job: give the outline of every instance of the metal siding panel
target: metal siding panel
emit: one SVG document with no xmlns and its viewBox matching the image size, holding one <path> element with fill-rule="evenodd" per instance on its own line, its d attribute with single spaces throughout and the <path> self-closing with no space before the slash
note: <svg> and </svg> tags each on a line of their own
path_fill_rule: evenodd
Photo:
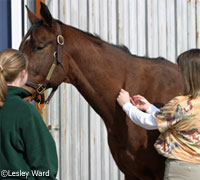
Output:
<svg viewBox="0 0 200 180">
<path fill-rule="evenodd" d="M 173 0 L 168 0 L 167 3 L 166 7 L 167 9 L 167 59 L 173 62 L 175 62 L 176 55 L 175 34 L 175 1 Z"/>
<path fill-rule="evenodd" d="M 60 19 L 63 19 L 63 22 L 67 24 L 71 24 L 71 0 L 61 0 L 61 4 L 62 14 L 59 16 L 62 17 L 62 16 L 64 17 Z"/>
<path fill-rule="evenodd" d="M 183 52 L 187 50 L 188 48 L 188 42 L 187 44 L 188 40 L 187 25 L 188 24 L 187 17 L 187 1 L 182 1 L 182 7 L 178 7 L 178 8 L 182 8 L 182 28 L 181 30 L 177 32 L 177 34 L 180 33 L 182 33 L 182 40 L 183 38 L 182 44 L 182 48 L 180 52 L 178 52 L 178 54 L 176 55 L 178 55 Z"/>
<path fill-rule="evenodd" d="M 108 41 L 108 0 L 101 0 L 100 3 L 100 36 L 103 40 Z"/>
<path fill-rule="evenodd" d="M 187 49 L 187 1 L 177 0 L 176 9 L 177 7 L 176 13 L 177 11 L 176 16 L 176 20 L 177 24 L 176 22 L 177 30 L 177 55 L 178 55 L 183 52 Z"/>
<path fill-rule="evenodd" d="M 80 96 L 80 112 L 81 118 L 79 120 L 81 129 L 80 130 L 80 142 L 81 140 L 80 149 L 81 150 L 80 157 L 81 155 L 80 160 L 81 160 L 80 163 L 80 180 L 88 180 L 89 174 L 89 129 L 88 112 L 88 108 L 89 108 L 88 104 L 82 96 Z"/>
<path fill-rule="evenodd" d="M 26 12 L 26 8 L 25 5 L 29 6 L 28 5 L 28 0 L 24 0 L 24 7 L 22 7 L 24 12 L 24 33 L 25 31 L 26 33 L 29 27 L 29 22 L 27 21 L 28 17 L 28 15 L 29 14 L 25 13 Z"/>
<path fill-rule="evenodd" d="M 59 103 L 60 105 L 59 98 L 59 91 L 57 91 L 51 101 L 48 108 L 47 109 L 47 121 L 48 125 L 52 126 L 50 131 L 55 140 L 58 154 L 59 161 L 60 163 L 60 155 L 59 157 L 60 151 L 60 113 L 59 106 L 60 108 Z M 60 175 L 60 172 L 58 172 L 58 179 Z"/>
<path fill-rule="evenodd" d="M 117 35 L 118 31 L 117 26 L 117 4 L 116 0 L 109 0 L 108 3 L 108 13 L 109 11 L 108 15 L 109 13 L 108 17 L 109 15 L 108 20 L 109 24 L 108 25 L 109 36 L 108 37 L 108 41 L 115 44 L 117 43 Z"/>
<path fill-rule="evenodd" d="M 196 47 L 199 48 L 200 48 L 200 0 L 197 0 L 196 9 L 196 25 L 197 23 L 196 32 L 197 30 L 196 35 Z"/>
<path fill-rule="evenodd" d="M 70 155 L 70 151 L 71 149 L 69 148 L 67 148 L 71 146 L 71 132 L 70 134 L 71 128 L 68 127 L 71 127 L 71 120 L 70 122 L 71 116 L 71 107 L 70 102 L 71 96 L 69 95 L 70 91 L 70 85 L 64 84 L 62 84 L 59 88 L 59 92 L 62 98 L 60 98 L 60 105 L 59 103 L 60 111 L 60 141 L 60 155 L 60 180 L 65 179 L 71 179 L 70 168 L 71 167 L 69 159 Z"/>
<path fill-rule="evenodd" d="M 71 1 L 71 12 L 70 16 L 71 22 L 70 24 L 75 27 L 78 28 L 79 22 L 79 17 L 78 4 L 78 0 L 75 0 Z"/>
<path fill-rule="evenodd" d="M 62 20 L 62 22 L 67 24 L 68 21 L 67 21 L 66 17 L 70 17 L 67 15 L 66 16 L 67 6 L 66 8 L 67 5 L 65 4 L 68 4 L 68 1 L 66 1 L 60 0 L 60 7 L 59 18 L 61 22 Z"/>
<path fill-rule="evenodd" d="M 123 0 L 119 0 L 118 3 L 118 8 L 117 13 L 118 17 L 117 22 L 118 20 L 118 44 L 124 44 L 124 2 Z"/>
<path fill-rule="evenodd" d="M 165 59 L 167 55 L 165 54 L 167 53 L 166 50 L 167 50 L 166 46 L 166 42 L 167 42 L 166 38 L 167 30 L 166 32 L 167 27 L 166 18 L 166 1 L 164 0 L 160 0 L 156 3 L 158 3 L 158 55 L 164 57 Z"/>
<path fill-rule="evenodd" d="M 80 116 L 79 109 L 79 95 L 75 87 L 72 87 L 72 100 L 71 104 L 72 108 L 72 118 L 71 129 L 72 134 L 71 136 L 72 140 L 71 141 L 72 151 L 73 163 L 72 161 L 73 167 L 72 169 L 73 175 L 74 180 L 79 180 L 80 172 L 80 137 L 80 127 L 79 120 Z"/>
<path fill-rule="evenodd" d="M 22 7 L 21 0 L 11 0 L 11 28 L 12 46 L 13 49 L 18 49 L 20 45 L 22 38 Z"/>
<path fill-rule="evenodd" d="M 137 1 L 129 0 L 129 10 L 130 14 L 129 27 L 130 25 L 129 34 L 130 44 L 129 48 L 130 46 L 130 51 L 135 54 L 138 54 L 138 45 L 137 47 L 138 43 L 137 44 L 138 40 L 138 36 L 137 33 L 138 35 L 137 20 Z"/>
<path fill-rule="evenodd" d="M 91 107 L 90 110 L 90 178 L 92 179 L 101 180 L 101 148 L 100 144 L 101 144 L 100 132 L 101 121 L 100 123 L 100 118 Z"/>
<path fill-rule="evenodd" d="M 124 38 L 123 42 L 124 42 L 123 44 L 128 47 L 130 46 L 129 29 L 130 29 L 129 26 L 130 18 L 129 20 L 130 15 L 129 10 L 129 0 L 124 0 L 123 3 L 124 1 L 123 10 L 123 14 L 124 18 L 123 16 L 124 32 Z"/>
<path fill-rule="evenodd" d="M 189 37 L 188 46 L 189 49 L 197 47 L 196 46 L 196 24 L 194 20 L 195 20 L 195 0 L 192 0 L 188 1 L 188 33 Z"/>
<path fill-rule="evenodd" d="M 112 163 L 113 158 L 111 154 L 109 155 L 110 167 L 110 178 L 108 179 L 113 180 L 118 180 L 118 169 L 115 164 L 116 163 Z"/>
<path fill-rule="evenodd" d="M 88 29 L 88 13 L 87 0 L 79 0 L 78 8 L 79 14 L 79 28 L 83 30 L 83 31 L 87 31 Z"/>
<path fill-rule="evenodd" d="M 103 180 L 110 180 L 109 174 L 110 172 L 109 163 L 108 159 L 109 160 L 110 151 L 108 146 L 107 131 L 105 126 L 102 122 L 101 125 L 101 148 L 102 146 L 101 151 L 101 176 Z"/>
<path fill-rule="evenodd" d="M 148 37 L 147 42 L 148 42 L 147 55 L 150 57 L 157 57 L 158 55 L 158 15 L 157 0 L 153 0 L 151 1 L 147 1 L 147 32 L 148 32 L 147 39 Z"/>
<path fill-rule="evenodd" d="M 74 158 L 72 152 L 73 152 L 72 139 L 73 134 L 72 123 L 72 110 L 73 108 L 71 103 L 73 98 L 72 95 L 72 85 L 67 85 L 66 91 L 67 95 L 67 117 L 66 122 L 67 120 L 66 129 L 67 133 L 66 134 L 67 143 L 66 147 L 67 151 L 62 153 L 67 153 L 67 156 L 65 160 L 67 161 L 67 167 L 62 167 L 62 171 L 66 171 L 64 170 L 65 168 L 67 169 L 66 173 L 68 174 L 64 176 L 63 175 L 63 180 L 64 180 L 65 177 L 67 177 L 67 179 L 72 179 L 74 178 L 73 173 L 73 160 Z"/>
<path fill-rule="evenodd" d="M 122 45 L 126 45 L 128 48 L 129 44 L 129 23 L 126 22 L 129 22 L 129 8 L 128 10 L 129 1 L 127 0 L 119 0 L 118 3 L 118 38 L 119 36 L 118 40 L 118 44 Z"/>
<path fill-rule="evenodd" d="M 59 9 L 58 10 L 59 6 L 58 8 L 59 2 L 58 4 L 59 0 L 45 0 L 46 4 L 51 11 L 52 16 L 56 19 L 58 19 Z"/>
<path fill-rule="evenodd" d="M 137 19 L 138 35 L 138 43 L 137 41 L 138 47 L 138 51 L 137 55 L 142 56 L 146 56 L 146 27 L 146 5 L 145 0 L 137 0 L 137 2 L 138 8 L 137 6 L 138 12 L 137 10 L 138 14 Z"/>
</svg>

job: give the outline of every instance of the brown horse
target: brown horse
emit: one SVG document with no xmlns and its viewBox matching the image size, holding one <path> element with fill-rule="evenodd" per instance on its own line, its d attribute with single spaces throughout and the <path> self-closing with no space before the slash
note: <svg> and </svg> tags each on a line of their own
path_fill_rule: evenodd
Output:
<svg viewBox="0 0 200 180">
<path fill-rule="evenodd" d="M 57 51 L 58 44 L 56 39 L 57 35 L 61 33 L 64 38 L 60 37 L 60 41 L 65 44 L 60 47 L 60 60 L 55 64 L 55 68 L 50 79 L 46 84 L 48 89 L 52 87 L 55 89 L 63 82 L 69 83 L 73 84 L 93 108 L 102 118 L 106 126 L 108 134 L 108 142 L 111 152 L 116 163 L 119 168 L 125 175 L 126 180 L 160 180 L 163 178 L 164 166 L 164 158 L 157 154 L 153 146 L 154 143 L 159 134 L 159 131 L 147 131 L 133 123 L 122 110 L 116 102 L 116 98 L 121 88 L 129 91 L 131 95 L 141 94 L 147 98 L 152 104 L 165 104 L 172 98 L 182 92 L 183 88 L 181 77 L 176 65 L 162 58 L 149 58 L 136 56 L 126 52 L 118 47 L 108 43 L 90 34 L 64 24 L 57 20 L 53 19 L 47 7 L 41 3 L 41 20 L 28 10 L 29 18 L 33 26 L 26 37 L 23 41 L 20 48 L 28 57 L 29 61 L 29 81 L 38 84 L 44 82 L 54 60 L 54 51 Z M 34 88 L 29 88 L 30 92 L 35 92 Z M 30 39 L 26 39 L 29 35 Z"/>
</svg>

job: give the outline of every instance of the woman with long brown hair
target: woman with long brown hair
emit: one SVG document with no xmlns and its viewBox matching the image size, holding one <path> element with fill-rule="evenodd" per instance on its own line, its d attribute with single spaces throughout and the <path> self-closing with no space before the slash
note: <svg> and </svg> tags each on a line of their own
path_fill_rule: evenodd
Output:
<svg viewBox="0 0 200 180">
<path fill-rule="evenodd" d="M 55 180 L 58 167 L 58 163 L 55 143 L 53 139 L 36 108 L 31 104 L 22 99 L 31 95 L 28 91 L 21 88 L 26 83 L 28 75 L 27 71 L 28 61 L 22 52 L 12 49 L 8 49 L 0 52 L 0 174 L 0 179 L 14 179 L 18 180 L 25 179 L 31 180 L 48 179 Z"/>
<path fill-rule="evenodd" d="M 129 93 L 122 88 L 117 99 L 119 104 L 134 123 L 148 130 L 158 129 L 161 134 L 155 143 L 155 147 L 158 152 L 159 153 L 167 158 L 166 163 L 164 180 L 197 180 L 200 175 L 200 101 L 200 49 L 192 49 L 181 54 L 177 59 L 178 67 L 179 65 L 185 84 L 185 90 L 183 94 L 172 99 L 163 108 L 159 109 L 147 101 L 144 97 L 137 95 L 130 99 Z"/>
</svg>

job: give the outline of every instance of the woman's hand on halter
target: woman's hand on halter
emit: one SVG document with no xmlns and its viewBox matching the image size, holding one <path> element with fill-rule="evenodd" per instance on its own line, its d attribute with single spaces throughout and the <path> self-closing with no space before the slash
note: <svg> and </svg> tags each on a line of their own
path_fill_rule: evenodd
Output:
<svg viewBox="0 0 200 180">
<path fill-rule="evenodd" d="M 131 103 L 137 107 L 139 109 L 143 111 L 145 111 L 149 108 L 150 104 L 147 100 L 147 99 L 140 95 L 136 95 L 132 97 L 130 101 L 131 101 Z"/>
</svg>

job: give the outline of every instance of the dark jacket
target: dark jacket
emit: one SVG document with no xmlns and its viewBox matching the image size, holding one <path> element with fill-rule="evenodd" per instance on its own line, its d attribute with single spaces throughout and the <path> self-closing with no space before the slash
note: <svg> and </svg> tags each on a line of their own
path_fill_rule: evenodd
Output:
<svg viewBox="0 0 200 180">
<path fill-rule="evenodd" d="M 0 109 L 0 174 L 0 179 L 6 179 L 6 180 L 10 179 L 14 180 L 15 179 L 19 180 L 23 179 L 34 180 L 55 180 L 56 174 L 57 174 L 58 164 L 56 149 L 55 143 L 53 139 L 36 108 L 31 104 L 23 100 L 24 97 L 30 96 L 29 92 L 19 87 L 9 86 L 8 91 L 4 105 Z M 7 178 L 3 177 L 7 175 Z M 26 177 L 28 174 L 28 178 Z"/>
</svg>

